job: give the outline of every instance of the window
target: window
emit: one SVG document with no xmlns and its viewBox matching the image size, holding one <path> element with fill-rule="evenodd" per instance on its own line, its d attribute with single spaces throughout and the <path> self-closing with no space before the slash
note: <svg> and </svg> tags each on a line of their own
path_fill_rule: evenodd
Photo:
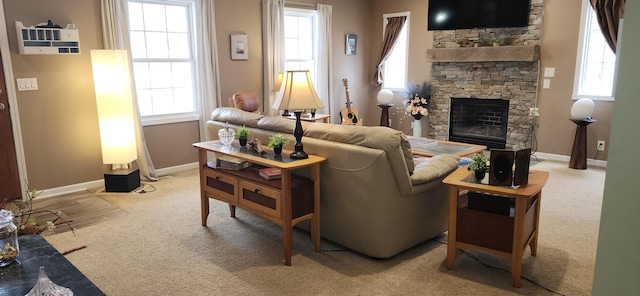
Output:
<svg viewBox="0 0 640 296">
<path fill-rule="evenodd" d="M 317 48 L 317 15 L 315 10 L 307 10 L 301 9 L 285 8 L 284 34 L 285 42 L 284 50 L 285 62 L 285 70 L 309 70 L 313 82 L 316 81 L 317 74 L 316 70 Z"/>
<path fill-rule="evenodd" d="M 193 22 L 193 6 L 191 1 L 161 1 L 129 0 L 128 4 L 129 24 L 134 79 L 140 113 L 145 124 L 156 124 L 197 119 L 196 78 L 196 62 L 194 57 Z"/>
<path fill-rule="evenodd" d="M 393 48 L 390 55 L 383 65 L 383 88 L 399 90 L 403 90 L 406 88 L 407 76 L 407 63 L 409 32 L 409 28 L 410 16 L 409 12 L 402 12 L 404 13 L 384 14 L 383 17 L 383 28 L 386 27 L 388 17 L 407 16 L 407 19 Z"/>
<path fill-rule="evenodd" d="M 587 97 L 596 100 L 613 100 L 613 93 L 616 59 L 615 55 L 606 42 L 598 24 L 596 14 L 587 0 L 583 1 L 582 22 L 575 77 L 573 98 L 578 99 Z"/>
</svg>

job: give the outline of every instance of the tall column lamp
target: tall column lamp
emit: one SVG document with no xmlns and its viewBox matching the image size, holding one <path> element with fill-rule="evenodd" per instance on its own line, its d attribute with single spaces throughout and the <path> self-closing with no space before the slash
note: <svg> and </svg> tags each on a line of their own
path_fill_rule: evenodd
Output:
<svg viewBox="0 0 640 296">
<path fill-rule="evenodd" d="M 132 99 L 131 81 L 127 51 L 121 50 L 91 50 L 91 57 L 98 115 L 100 135 L 102 149 L 103 163 L 112 165 L 112 170 L 104 174 L 105 182 L 105 191 L 110 192 L 128 192 L 140 187 L 140 178 L 139 169 L 131 169 L 131 163 L 137 159 L 134 118 Z"/>
</svg>

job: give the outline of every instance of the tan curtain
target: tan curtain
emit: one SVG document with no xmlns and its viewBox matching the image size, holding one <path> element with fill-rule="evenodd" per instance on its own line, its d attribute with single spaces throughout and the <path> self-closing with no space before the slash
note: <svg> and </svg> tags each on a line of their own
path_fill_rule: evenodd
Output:
<svg viewBox="0 0 640 296">
<path fill-rule="evenodd" d="M 606 41 L 615 54 L 616 51 L 617 38 L 618 32 L 619 20 L 624 17 L 624 12 L 625 0 L 590 0 L 591 5 L 596 13 L 599 25 Z"/>
<path fill-rule="evenodd" d="M 396 42 L 401 30 L 406 22 L 407 16 L 400 16 L 398 17 L 392 17 L 387 19 L 381 52 L 376 68 L 373 80 L 373 85 L 381 85 L 384 79 L 382 71 L 382 66 L 390 54 L 392 49 Z"/>
</svg>

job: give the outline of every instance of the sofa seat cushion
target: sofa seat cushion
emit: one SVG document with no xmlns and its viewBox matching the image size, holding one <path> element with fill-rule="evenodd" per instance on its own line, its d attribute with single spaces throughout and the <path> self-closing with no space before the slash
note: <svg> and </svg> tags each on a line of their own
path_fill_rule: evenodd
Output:
<svg viewBox="0 0 640 296">
<path fill-rule="evenodd" d="M 424 157 L 416 157 L 415 161 L 416 163 L 416 168 L 414 172 L 411 176 L 411 182 L 413 186 L 434 181 L 446 176 L 456 168 L 459 166 L 459 157 L 451 154 L 442 154 L 430 158 Z"/>
</svg>

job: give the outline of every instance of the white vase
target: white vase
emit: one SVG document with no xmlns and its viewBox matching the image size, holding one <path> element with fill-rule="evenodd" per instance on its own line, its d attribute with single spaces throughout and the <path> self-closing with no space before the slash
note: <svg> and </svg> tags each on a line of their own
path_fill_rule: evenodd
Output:
<svg viewBox="0 0 640 296">
<path fill-rule="evenodd" d="M 422 135 L 422 131 L 421 120 L 419 119 L 415 119 L 415 120 L 413 123 L 413 136 L 416 137 L 421 137 Z"/>
</svg>

